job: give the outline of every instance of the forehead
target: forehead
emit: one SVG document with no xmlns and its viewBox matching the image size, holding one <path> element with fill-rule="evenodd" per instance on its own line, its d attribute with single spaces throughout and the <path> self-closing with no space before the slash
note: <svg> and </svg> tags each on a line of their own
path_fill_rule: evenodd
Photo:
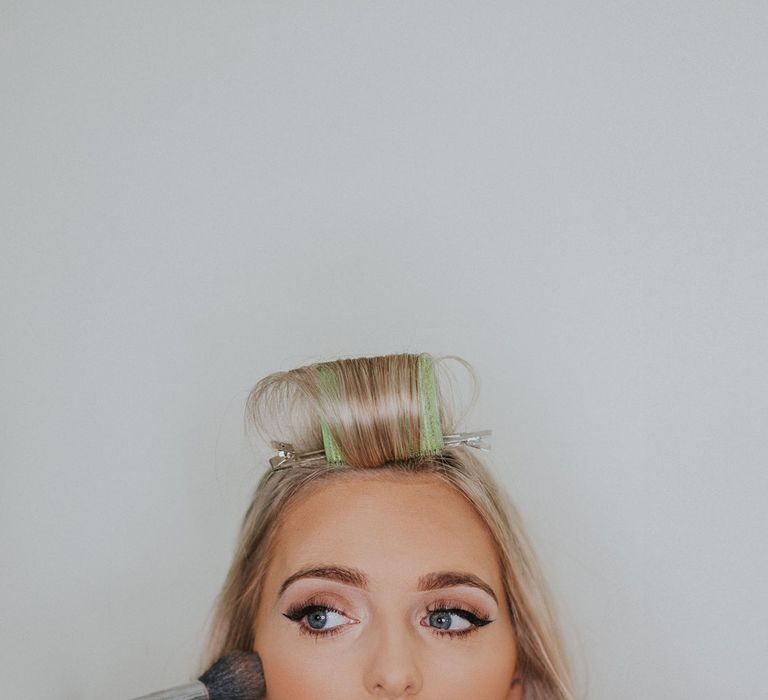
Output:
<svg viewBox="0 0 768 700">
<path fill-rule="evenodd" d="M 330 564 L 359 568 L 367 573 L 373 588 L 394 586 L 413 587 L 413 582 L 424 573 L 441 570 L 467 571 L 482 577 L 495 587 L 501 582 L 496 552 L 492 539 L 482 519 L 465 497 L 452 486 L 434 475 L 417 475 L 387 472 L 361 473 L 346 472 L 342 475 L 314 484 L 299 495 L 283 515 L 276 537 L 272 571 L 273 584 L 300 569 L 309 565 Z"/>
</svg>

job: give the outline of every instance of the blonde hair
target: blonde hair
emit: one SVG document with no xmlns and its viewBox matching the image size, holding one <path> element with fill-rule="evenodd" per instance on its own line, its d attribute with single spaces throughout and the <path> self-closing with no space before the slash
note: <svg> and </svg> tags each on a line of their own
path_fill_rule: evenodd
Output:
<svg viewBox="0 0 768 700">
<path fill-rule="evenodd" d="M 204 670 L 220 656 L 234 649 L 253 650 L 255 624 L 263 581 L 269 567 L 282 512 L 311 485 L 357 470 L 385 470 L 387 474 L 429 474 L 448 483 L 467 499 L 486 524 L 496 546 L 507 599 L 518 647 L 518 672 L 523 678 L 525 700 L 572 700 L 571 682 L 563 645 L 547 587 L 515 506 L 471 447 L 450 447 L 433 456 L 412 457 L 406 433 L 418 443 L 421 411 L 417 382 L 419 354 L 397 354 L 317 363 L 265 377 L 252 388 L 247 401 L 246 418 L 266 439 L 291 443 L 297 452 L 323 449 L 321 419 L 328 426 L 346 461 L 343 465 L 297 466 L 274 472 L 267 470 L 262 476 L 243 519 L 234 559 L 215 605 L 208 642 L 200 668 Z M 455 433 L 457 428 L 443 360 L 456 359 L 466 367 L 474 381 L 473 369 L 461 358 L 427 356 L 432 363 L 436 379 L 440 421 L 444 434 Z M 319 383 L 320 367 L 331 370 L 337 381 L 336 391 L 330 392 Z"/>
</svg>

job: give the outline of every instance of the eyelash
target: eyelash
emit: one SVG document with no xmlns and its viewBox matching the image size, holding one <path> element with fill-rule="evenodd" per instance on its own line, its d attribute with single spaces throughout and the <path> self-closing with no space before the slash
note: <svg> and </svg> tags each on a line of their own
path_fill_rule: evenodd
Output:
<svg viewBox="0 0 768 700">
<path fill-rule="evenodd" d="M 453 632 L 429 627 L 434 635 L 441 637 L 447 636 L 454 638 L 461 638 L 475 632 L 481 627 L 494 621 L 483 616 L 478 610 L 462 608 L 459 604 L 444 600 L 439 600 L 434 602 L 432 607 L 427 609 L 428 615 L 437 612 L 445 612 L 459 615 L 475 626 L 468 629 Z M 329 638 L 343 631 L 345 625 L 339 625 L 326 631 L 311 629 L 300 621 L 311 612 L 324 611 L 334 612 L 341 615 L 346 614 L 332 605 L 318 600 L 311 600 L 305 603 L 293 606 L 283 615 L 298 625 L 300 634 L 308 635 L 317 638 L 325 637 Z"/>
</svg>

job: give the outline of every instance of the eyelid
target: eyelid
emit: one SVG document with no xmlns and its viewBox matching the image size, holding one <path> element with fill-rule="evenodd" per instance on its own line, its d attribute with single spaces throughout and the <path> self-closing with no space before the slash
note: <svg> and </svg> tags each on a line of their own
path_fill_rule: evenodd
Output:
<svg viewBox="0 0 768 700">
<path fill-rule="evenodd" d="M 472 614 L 479 618 L 486 619 L 490 618 L 490 614 L 474 605 L 463 601 L 453 600 L 445 598 L 436 600 L 426 607 L 429 612 L 431 612 L 442 609 L 460 609 Z"/>
<path fill-rule="evenodd" d="M 321 594 L 317 594 L 308 597 L 301 602 L 297 602 L 289 606 L 284 615 L 290 618 L 294 617 L 308 608 L 317 607 L 332 611 L 352 619 L 350 615 L 342 609 L 343 606 L 337 604 L 326 598 Z"/>
<path fill-rule="evenodd" d="M 473 607 L 491 615 L 497 612 L 498 606 L 495 600 L 485 592 L 475 587 L 464 585 L 446 587 L 423 592 L 420 595 L 422 600 L 427 601 L 437 598 L 450 600 L 455 603 L 460 603 L 461 605 Z"/>
<path fill-rule="evenodd" d="M 281 605 L 281 601 L 287 599 L 308 599 L 318 596 L 329 596 L 335 599 L 348 601 L 349 604 L 361 604 L 369 599 L 367 592 L 353 586 L 337 581 L 322 579 L 303 578 L 291 584 L 282 595 L 278 598 L 277 605 Z"/>
</svg>

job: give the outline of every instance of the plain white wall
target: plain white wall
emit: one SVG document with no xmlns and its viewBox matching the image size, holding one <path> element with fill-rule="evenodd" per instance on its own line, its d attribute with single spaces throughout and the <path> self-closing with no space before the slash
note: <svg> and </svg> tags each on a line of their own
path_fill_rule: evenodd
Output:
<svg viewBox="0 0 768 700">
<path fill-rule="evenodd" d="M 765 698 L 768 639 L 768 469 L 768 243 L 766 239 L 768 10 L 763 2 L 246 2 L 4 2 L 0 3 L 2 50 L 2 344 L 0 668 L 5 696 L 32 699 L 126 698 L 184 682 L 194 670 L 211 606 L 229 563 L 240 519 L 271 450 L 242 436 L 242 405 L 251 384 L 267 373 L 326 358 L 403 351 L 460 354 L 474 365 L 482 381 L 480 401 L 465 428 L 493 428 L 493 462 L 525 516 L 557 599 L 587 698 Z"/>
</svg>

